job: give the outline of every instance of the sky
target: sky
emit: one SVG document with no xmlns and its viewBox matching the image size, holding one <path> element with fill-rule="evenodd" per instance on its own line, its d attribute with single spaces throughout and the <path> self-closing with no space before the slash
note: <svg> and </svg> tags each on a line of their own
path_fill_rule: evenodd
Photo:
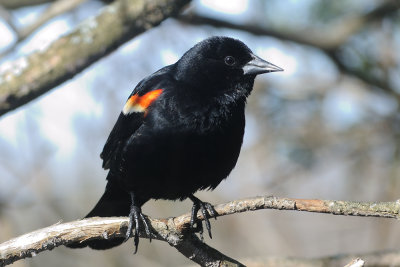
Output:
<svg viewBox="0 0 400 267">
<path fill-rule="evenodd" d="M 100 73 L 112 76 L 114 69 L 101 63 L 105 61 L 120 61 L 119 57 L 134 57 L 132 61 L 122 60 L 124 66 L 135 73 L 140 72 L 142 76 L 130 80 L 128 71 L 125 83 L 126 89 L 116 92 L 122 107 L 127 96 L 140 79 L 166 65 L 174 63 L 184 52 L 197 42 L 209 36 L 212 30 L 204 29 L 188 29 L 172 21 L 167 21 L 159 27 L 132 40 L 103 60 L 90 67 L 82 73 L 41 97 L 20 108 L 5 115 L 0 118 L 0 140 L 6 143 L 12 149 L 20 149 L 23 136 L 30 131 L 27 121 L 34 120 L 42 137 L 50 142 L 56 150 L 54 157 L 60 165 L 80 151 L 77 146 L 81 145 L 77 139 L 76 126 L 76 118 L 87 118 L 94 121 L 101 120 L 105 115 L 104 104 L 94 97 L 95 90 L 91 87 Z M 227 29 L 222 30 L 223 34 L 236 37 L 247 43 L 256 54 L 281 67 L 285 71 L 266 77 L 271 84 L 285 81 L 290 89 L 274 92 L 295 98 L 310 89 L 306 85 L 299 86 L 298 80 L 302 77 L 320 71 L 321 83 L 335 82 L 337 70 L 323 55 L 307 48 L 284 43 L 273 38 L 252 36 L 248 34 Z M 371 108 L 377 113 L 388 114 L 397 108 L 395 102 L 384 97 L 376 98 L 366 94 L 359 84 L 353 83 L 352 88 L 338 88 L 330 93 L 330 97 L 325 100 L 323 112 L 326 119 L 335 130 L 345 130 L 365 118 Z M 37 50 L 44 49 L 54 40 L 70 31 L 81 21 L 88 17 L 95 15 L 101 3 L 94 1 L 85 2 L 86 7 L 72 13 L 62 15 L 52 20 L 17 47 L 15 52 L 0 61 L 0 70 L 10 67 L 14 60 Z M 193 2 L 196 12 L 209 16 L 215 16 L 238 23 L 249 21 L 253 16 L 248 5 L 255 2 L 239 0 L 221 1 L 201 0 Z M 14 15 L 18 21 L 18 25 L 23 26 L 33 21 L 46 6 L 20 9 Z M 146 69 L 135 64 L 135 59 L 144 53 L 157 33 L 166 40 L 160 43 L 152 43 L 150 49 L 157 51 L 151 60 L 146 60 Z M 0 51 L 15 42 L 15 36 L 5 23 L 0 20 Z M 291 1 L 293 5 L 297 6 L 295 14 L 286 14 L 294 20 L 302 21 L 308 11 L 307 6 L 314 1 L 309 0 L 305 2 Z M 246 131 L 245 145 L 253 143 L 252 138 L 259 136 L 253 132 L 257 125 L 249 123 Z M 275 8 L 281 9 L 283 13 L 288 12 L 279 1 L 274 1 Z M 175 33 L 175 40 L 164 37 L 166 31 Z M 96 151 L 96 156 L 101 151 Z M 291 89 L 297 86 L 297 90 Z"/>
<path fill-rule="evenodd" d="M 88 90 L 79 90 L 97 75 L 90 72 L 71 80 L 62 85 L 57 89 L 28 105 L 34 105 L 40 114 L 38 120 L 41 134 L 58 148 L 58 156 L 68 156 L 74 151 L 76 143 L 72 120 L 78 114 L 83 116 L 87 115 L 102 116 L 102 105 L 96 103 Z M 54 19 L 33 35 L 17 49 L 16 57 L 28 54 L 46 47 L 54 40 L 73 29 L 74 25 L 70 15 L 64 15 Z M 231 1 L 219 1 L 201 0 L 196 7 L 200 13 L 205 13 L 209 15 L 229 17 L 234 14 L 236 19 L 242 17 L 245 21 L 248 17 L 248 1 L 235 0 Z M 297 62 L 294 56 L 286 54 L 279 49 L 279 42 L 275 43 L 266 47 L 258 46 L 255 51 L 259 56 L 266 58 L 272 62 L 277 62 L 285 68 L 284 76 L 290 76 L 296 73 L 297 67 Z M 26 108 L 22 107 L 4 116 L 0 121 L 0 137 L 11 144 L 16 144 L 18 130 L 24 124 Z M 30 23 L 45 9 L 45 5 L 32 8 L 27 8 L 17 11 L 15 15 L 18 19 L 18 23 L 22 26 Z M 0 41 L 0 52 L 15 41 L 15 37 L 12 31 L 4 22 L 0 21 L 0 30 L 2 37 Z M 159 51 L 163 65 L 171 64 L 177 61 L 181 55 L 169 49 Z M 140 37 L 122 48 L 122 53 L 132 53 L 140 45 Z M 9 61 L 0 62 L 0 70 L 7 68 L 15 57 L 10 57 Z M 78 16 L 83 18 L 93 14 L 88 10 L 88 14 L 82 11 Z M 73 103 L 73 105 L 59 105 L 63 102 Z M 94 2 L 89 5 L 96 5 Z"/>
</svg>

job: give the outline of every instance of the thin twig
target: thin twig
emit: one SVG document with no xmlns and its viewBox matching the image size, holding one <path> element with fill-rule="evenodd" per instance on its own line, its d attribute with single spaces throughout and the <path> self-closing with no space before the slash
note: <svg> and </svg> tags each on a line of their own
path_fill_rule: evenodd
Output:
<svg viewBox="0 0 400 267">
<path fill-rule="evenodd" d="M 72 10 L 74 9 L 88 0 L 59 0 L 54 2 L 49 6 L 49 7 L 42 12 L 36 21 L 24 28 L 20 30 L 18 35 L 19 39 L 19 41 L 23 40 L 40 27 L 51 19 L 59 15 Z"/>
<path fill-rule="evenodd" d="M 13 31 L 17 32 L 18 30 L 16 26 L 13 21 L 13 17 L 11 13 L 6 9 L 2 6 L 0 4 L 0 16 L 9 26 Z"/>
</svg>

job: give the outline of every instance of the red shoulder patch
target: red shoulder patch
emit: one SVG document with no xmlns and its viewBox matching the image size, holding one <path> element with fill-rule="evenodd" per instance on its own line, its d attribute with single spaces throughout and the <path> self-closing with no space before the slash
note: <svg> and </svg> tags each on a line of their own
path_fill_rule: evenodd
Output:
<svg viewBox="0 0 400 267">
<path fill-rule="evenodd" d="M 158 89 L 151 91 L 141 96 L 137 94 L 132 95 L 127 101 L 122 111 L 124 115 L 132 114 L 130 113 L 137 112 L 146 112 L 148 107 L 159 97 L 163 90 L 164 89 Z"/>
</svg>

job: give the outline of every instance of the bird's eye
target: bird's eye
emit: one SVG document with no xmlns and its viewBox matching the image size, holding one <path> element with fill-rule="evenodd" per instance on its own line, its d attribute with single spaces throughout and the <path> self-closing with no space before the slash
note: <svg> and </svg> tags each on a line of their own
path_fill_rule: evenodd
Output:
<svg viewBox="0 0 400 267">
<path fill-rule="evenodd" d="M 234 57 L 230 56 L 226 56 L 224 60 L 225 64 L 231 66 L 235 64 L 235 62 L 236 62 Z"/>
</svg>

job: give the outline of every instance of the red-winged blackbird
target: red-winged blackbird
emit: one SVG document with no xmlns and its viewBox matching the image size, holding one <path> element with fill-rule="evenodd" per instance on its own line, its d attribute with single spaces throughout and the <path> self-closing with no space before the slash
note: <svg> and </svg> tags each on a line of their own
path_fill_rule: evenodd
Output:
<svg viewBox="0 0 400 267">
<path fill-rule="evenodd" d="M 119 245 L 130 237 L 135 226 L 134 240 L 136 252 L 139 240 L 140 219 L 149 237 L 151 235 L 147 222 L 142 213 L 141 206 L 150 199 L 184 200 L 189 197 L 193 202 L 191 226 L 202 227 L 196 216 L 199 210 L 204 214 L 207 229 L 211 237 L 210 224 L 207 217 L 215 215 L 211 205 L 196 198 L 193 194 L 198 190 L 213 189 L 227 177 L 236 164 L 242 143 L 245 124 L 245 107 L 246 99 L 251 92 L 256 75 L 276 71 L 282 71 L 282 69 L 258 57 L 241 41 L 226 37 L 211 37 L 197 44 L 189 50 L 174 64 L 164 67 L 141 81 L 132 92 L 107 140 L 101 155 L 104 168 L 109 170 L 105 192 L 95 207 L 86 217 L 129 216 L 130 220 L 126 238 L 117 238 L 109 240 L 95 240 L 69 245 L 69 247 L 83 247 L 88 246 L 94 249 L 106 249 Z"/>
</svg>

